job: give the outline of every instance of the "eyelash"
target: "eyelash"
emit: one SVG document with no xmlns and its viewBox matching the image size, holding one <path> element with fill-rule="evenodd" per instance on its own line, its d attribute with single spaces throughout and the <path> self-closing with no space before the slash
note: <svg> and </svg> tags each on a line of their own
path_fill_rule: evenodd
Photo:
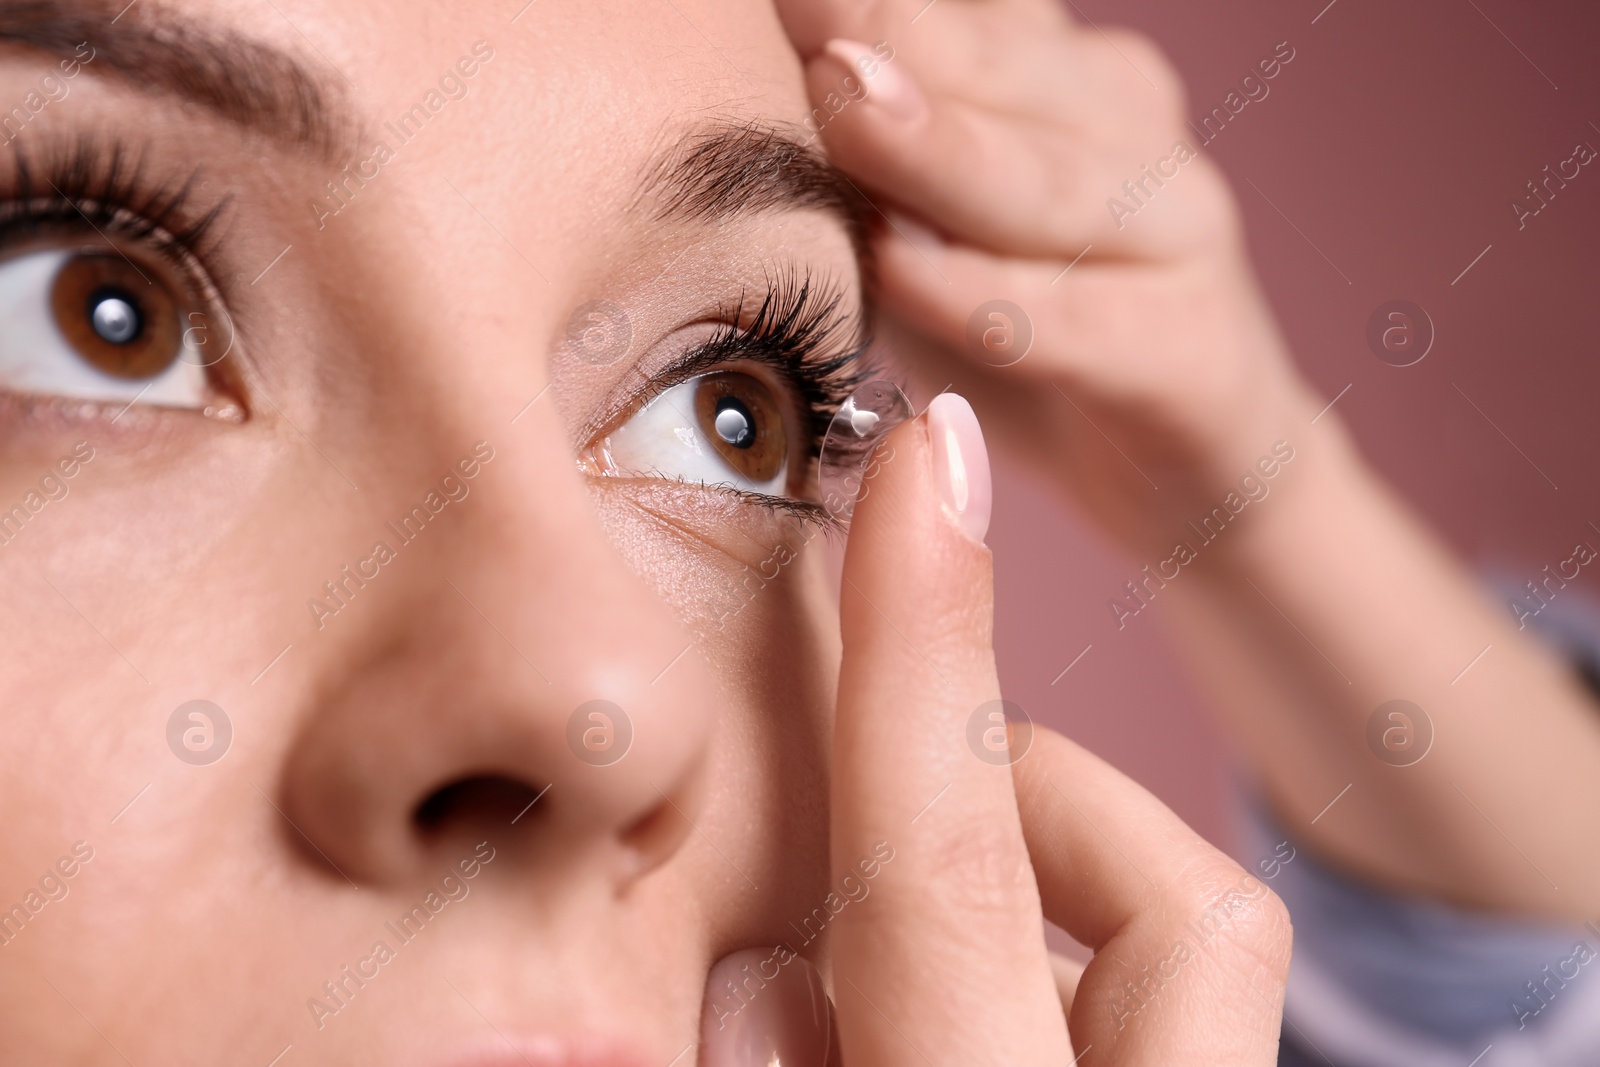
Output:
<svg viewBox="0 0 1600 1067">
<path fill-rule="evenodd" d="M 166 257 L 195 281 L 207 278 L 202 266 L 210 250 L 208 239 L 230 205 L 227 197 L 205 212 L 197 212 L 192 205 L 201 174 L 197 168 L 181 181 L 149 182 L 142 162 L 118 142 L 108 145 L 82 138 L 65 150 L 46 155 L 38 171 L 20 144 L 14 151 L 13 173 L 0 189 L 0 239 L 8 241 L 50 231 L 62 225 L 88 224 L 107 235 L 138 241 Z"/>
<path fill-rule="evenodd" d="M 875 376 L 867 351 L 870 343 L 858 317 L 847 309 L 845 289 L 836 284 L 816 282 L 810 274 L 790 270 L 771 278 L 753 309 L 748 292 L 721 314 L 722 321 L 713 335 L 654 377 L 657 393 L 716 368 L 741 363 L 757 363 L 771 368 L 798 397 L 808 482 L 834 414 L 855 389 Z M 810 521 L 825 521 L 828 513 L 818 504 L 723 486 L 707 486 Z"/>
</svg>

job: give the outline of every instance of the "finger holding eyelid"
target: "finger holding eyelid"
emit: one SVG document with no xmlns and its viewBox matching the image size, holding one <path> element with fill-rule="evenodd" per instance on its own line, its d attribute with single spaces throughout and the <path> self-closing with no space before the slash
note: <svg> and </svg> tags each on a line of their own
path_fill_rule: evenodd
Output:
<svg viewBox="0 0 1600 1067">
<path fill-rule="evenodd" d="M 891 230 L 878 237 L 882 308 L 900 322 L 913 325 L 920 336 L 939 342 L 939 355 L 960 361 L 976 372 L 990 370 L 1002 362 L 980 345 L 968 341 L 973 308 L 1000 298 L 1023 310 L 1033 333 L 1025 358 L 1006 367 L 1007 375 L 1033 379 L 1053 396 L 1048 377 L 1090 375 L 1117 396 L 1146 396 L 1183 373 L 1182 384 L 1195 403 L 1222 402 L 1212 391 L 1228 386 L 1205 376 L 1209 361 L 1197 326 L 1228 311 L 1197 302 L 1189 277 L 1194 270 L 1216 270 L 1208 265 L 1182 269 L 1129 271 L 1125 262 L 1096 262 L 1092 254 L 1073 265 L 1071 256 L 1040 260 L 1010 258 L 967 246 L 932 244 L 915 234 L 916 245 Z M 1165 344 L 1151 345 L 1150 318 L 1177 324 Z M 986 321 L 1014 326 L 1001 312 Z M 1063 271 L 1071 265 L 1071 275 L 1063 282 Z M 1182 357 L 1173 371 L 1172 356 Z"/>
<path fill-rule="evenodd" d="M 1219 232 L 1210 220 L 1231 218 L 1231 199 L 1218 171 L 1196 153 L 1178 130 L 1147 122 L 1130 124 L 1137 135 L 1108 137 L 1096 132 L 1044 127 L 1034 119 L 998 113 L 963 99 L 927 94 L 914 112 L 881 99 L 879 106 L 845 106 L 820 131 L 831 157 L 888 212 L 898 205 L 917 217 L 936 220 L 942 232 L 967 243 L 1005 253 L 1041 258 L 1073 256 L 1092 243 L 1096 254 L 1168 256 L 1175 242 L 1217 241 Z M 1158 226 L 1127 225 L 1126 217 L 1108 209 L 1108 192 L 1122 195 L 1137 182 L 1143 189 L 1167 188 L 1148 208 Z M 825 92 L 838 67 L 826 56 L 812 63 L 806 74 L 813 98 Z M 1207 220 L 1202 233 L 1198 228 L 1190 219 Z"/>
<path fill-rule="evenodd" d="M 1106 218 L 1105 189 L 1114 189 L 1124 173 L 1124 162 L 1067 137 L 1041 137 L 1025 122 L 994 116 L 973 105 L 948 99 L 913 116 L 895 113 L 887 106 L 846 108 L 822 130 L 831 157 L 881 204 L 899 206 L 922 218 L 937 219 L 943 230 L 966 242 L 1019 254 L 1048 256 L 1071 244 L 1080 249 L 1086 240 L 1105 243 L 1120 236 Z M 831 75 L 819 62 L 807 71 L 813 92 L 819 91 Z"/>
</svg>

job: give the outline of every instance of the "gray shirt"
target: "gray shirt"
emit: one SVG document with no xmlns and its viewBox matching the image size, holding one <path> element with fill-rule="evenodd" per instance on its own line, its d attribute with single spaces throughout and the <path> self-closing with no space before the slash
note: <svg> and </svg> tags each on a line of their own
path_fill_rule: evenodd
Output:
<svg viewBox="0 0 1600 1067">
<path fill-rule="evenodd" d="M 1249 804 L 1247 855 L 1274 857 L 1258 864 L 1257 873 L 1284 899 L 1294 921 L 1294 947 L 1285 1005 L 1285 1041 L 1301 1046 L 1305 1061 L 1360 1067 L 1590 1067 L 1600 1064 L 1600 923 L 1570 926 L 1457 909 L 1429 899 L 1403 897 L 1359 884 L 1315 861 L 1256 803 Z M 1529 623 L 1562 649 L 1591 680 L 1600 676 L 1600 609 L 1568 590 Z"/>
</svg>

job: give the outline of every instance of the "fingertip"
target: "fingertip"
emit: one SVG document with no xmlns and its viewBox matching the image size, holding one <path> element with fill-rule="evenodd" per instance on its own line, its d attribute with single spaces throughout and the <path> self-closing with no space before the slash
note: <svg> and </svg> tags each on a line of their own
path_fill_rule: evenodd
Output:
<svg viewBox="0 0 1600 1067">
<path fill-rule="evenodd" d="M 894 62 L 892 49 L 887 52 L 847 38 L 832 38 L 824 44 L 823 55 L 832 59 L 863 87 L 865 92 L 864 103 L 880 111 L 891 119 L 903 124 L 915 124 L 928 114 L 928 102 L 920 86 L 903 64 Z"/>
<path fill-rule="evenodd" d="M 774 1063 L 797 1067 L 825 1067 L 829 1060 L 832 1041 L 832 1010 L 821 976 L 814 965 L 783 944 L 773 948 L 747 949 L 728 954 L 715 964 L 708 975 L 702 1011 L 700 1064 L 704 1067 L 766 1067 Z"/>
<path fill-rule="evenodd" d="M 986 452 L 974 452 L 963 417 L 964 400 L 954 397 L 893 429 L 878 448 L 872 473 L 863 480 L 851 524 L 844 564 L 845 587 L 862 595 L 843 598 L 846 643 L 873 633 L 891 646 L 900 636 L 878 634 L 879 609 L 910 619 L 911 639 L 918 647 L 940 643 L 976 617 L 973 613 L 987 614 L 988 551 L 981 543 L 980 518 L 986 527 L 989 495 Z"/>
</svg>

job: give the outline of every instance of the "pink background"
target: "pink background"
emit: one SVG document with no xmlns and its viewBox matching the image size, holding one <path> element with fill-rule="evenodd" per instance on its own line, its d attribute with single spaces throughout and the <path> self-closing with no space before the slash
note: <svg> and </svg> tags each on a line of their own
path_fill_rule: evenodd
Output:
<svg viewBox="0 0 1600 1067">
<path fill-rule="evenodd" d="M 1600 450 L 1597 259 L 1600 242 L 1600 160 L 1590 163 L 1520 233 L 1509 202 L 1583 140 L 1600 150 L 1599 8 L 1585 4 L 1518 5 L 1505 0 L 1335 0 L 1232 0 L 1225 4 L 1172 0 L 1077 0 L 1075 16 L 1147 32 L 1168 52 L 1188 82 L 1190 116 L 1198 123 L 1280 41 L 1289 40 L 1297 56 L 1206 150 L 1226 170 L 1244 210 L 1254 259 L 1299 362 L 1327 398 L 1352 385 L 1337 406 L 1374 464 L 1474 563 L 1528 573 L 1564 558 L 1600 517 L 1594 457 Z M 1104 601 L 1139 567 L 1018 470 L 996 471 L 997 642 L 1005 695 L 1141 780 L 1209 838 L 1228 847 L 1233 839 L 1228 753 L 1159 626 L 1116 628 Z M 1366 346 L 1366 322 L 1379 303 L 1410 298 L 1429 311 L 1437 336 L 1427 358 L 1407 369 L 1383 365 Z M 1089 644 L 1093 649 L 1053 687 L 1050 681 Z M 1490 244 L 1492 248 L 1455 285 L 1451 282 Z"/>
</svg>

